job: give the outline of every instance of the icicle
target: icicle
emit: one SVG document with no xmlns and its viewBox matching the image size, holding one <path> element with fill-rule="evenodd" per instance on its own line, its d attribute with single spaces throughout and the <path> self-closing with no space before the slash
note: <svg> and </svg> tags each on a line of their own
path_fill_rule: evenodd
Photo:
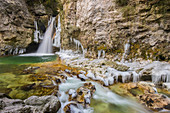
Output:
<svg viewBox="0 0 170 113">
<path fill-rule="evenodd" d="M 79 52 L 79 48 L 80 46 L 83 53 L 83 58 L 84 56 L 86 51 L 80 41 L 73 38 L 73 41 L 76 46 L 76 48 Z"/>
<path fill-rule="evenodd" d="M 73 40 L 70 36 L 70 41 L 73 42 Z"/>
<path fill-rule="evenodd" d="M 18 48 L 17 48 L 13 51 L 13 55 L 19 54 L 18 53 Z"/>
<path fill-rule="evenodd" d="M 105 55 L 105 51 L 103 49 L 103 56 L 102 56 L 104 59 Z"/>
<path fill-rule="evenodd" d="M 61 40 L 61 36 L 60 35 L 61 29 L 60 16 L 58 18 L 58 26 L 56 28 L 56 34 L 54 40 L 53 46 L 58 47 L 62 46 L 61 45 L 60 40 Z"/>
<path fill-rule="evenodd" d="M 98 50 L 98 59 L 100 59 L 101 55 L 103 59 L 105 56 L 105 51 L 103 50 Z"/>
<path fill-rule="evenodd" d="M 20 49 L 19 52 L 19 54 L 23 54 L 25 51 L 25 49 Z"/>
<path fill-rule="evenodd" d="M 139 74 L 138 74 L 134 71 L 133 73 L 132 71 L 133 77 L 133 82 L 137 82 L 139 79 Z"/>
<path fill-rule="evenodd" d="M 102 50 L 98 50 L 98 59 L 100 59 L 101 54 Z"/>
<path fill-rule="evenodd" d="M 36 29 L 34 33 L 34 42 L 38 43 L 39 42 L 40 32 L 39 33 L 38 28 L 37 21 L 34 21 L 35 29 Z"/>
<path fill-rule="evenodd" d="M 128 72 L 123 72 L 121 73 L 122 79 L 123 84 L 124 83 L 128 80 L 130 80 L 131 74 Z"/>
<path fill-rule="evenodd" d="M 127 54 L 128 54 L 130 47 L 129 39 L 128 41 L 125 45 L 124 47 L 124 51 L 121 62 L 124 62 Z"/>
<path fill-rule="evenodd" d="M 14 49 L 10 49 L 9 54 L 12 54 L 13 50 Z"/>
</svg>

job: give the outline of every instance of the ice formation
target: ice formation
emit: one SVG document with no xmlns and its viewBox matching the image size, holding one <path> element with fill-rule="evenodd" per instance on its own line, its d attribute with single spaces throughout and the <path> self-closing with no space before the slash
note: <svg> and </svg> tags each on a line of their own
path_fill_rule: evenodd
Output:
<svg viewBox="0 0 170 113">
<path fill-rule="evenodd" d="M 128 41 L 125 45 L 124 47 L 124 51 L 121 62 L 125 62 L 126 55 L 129 53 L 130 46 L 129 39 Z"/>
<path fill-rule="evenodd" d="M 103 50 L 98 50 L 98 59 L 100 59 L 102 55 L 102 58 L 106 57 L 105 56 L 105 51 Z"/>
<path fill-rule="evenodd" d="M 79 52 L 81 46 L 82 53 L 83 51 L 83 56 L 84 56 L 86 51 L 80 41 L 75 39 L 74 37 L 73 39 L 72 39 L 75 45 L 76 45 L 76 48 Z"/>
<path fill-rule="evenodd" d="M 34 33 L 34 42 L 38 43 L 41 36 L 40 31 L 38 29 L 37 21 L 34 21 L 35 30 Z"/>
<path fill-rule="evenodd" d="M 58 47 L 62 46 L 61 45 L 60 41 L 61 37 L 60 35 L 61 29 L 60 16 L 58 16 L 58 26 L 56 28 L 56 34 L 54 38 L 54 41 L 53 46 Z"/>
</svg>

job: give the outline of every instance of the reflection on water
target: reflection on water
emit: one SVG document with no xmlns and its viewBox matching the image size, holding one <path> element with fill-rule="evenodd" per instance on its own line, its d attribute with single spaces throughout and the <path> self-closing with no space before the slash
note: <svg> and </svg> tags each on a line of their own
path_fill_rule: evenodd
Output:
<svg viewBox="0 0 170 113">
<path fill-rule="evenodd" d="M 44 56 L 14 56 L 0 57 L 0 64 L 24 64 L 33 63 L 46 62 L 55 60 L 57 57 L 56 55 L 48 55 Z"/>
<path fill-rule="evenodd" d="M 98 100 L 92 99 L 91 103 L 91 107 L 95 108 L 94 109 L 94 113 L 136 113 L 136 111 L 135 111 L 131 108 L 129 106 L 121 105 L 123 106 L 119 105 L 113 104 L 105 102 Z"/>
<path fill-rule="evenodd" d="M 35 95 L 40 95 L 49 94 L 52 89 L 53 88 L 44 88 L 39 85 L 42 82 L 32 80 L 32 76 L 36 74 L 32 73 L 34 74 L 30 74 L 24 73 L 24 70 L 31 66 L 32 64 L 36 63 L 47 62 L 56 60 L 57 56 L 55 55 L 47 55 L 45 56 L 14 56 L 0 57 L 0 93 L 5 93 L 11 97 L 13 98 L 17 98 L 24 99 L 30 96 Z M 36 76 L 38 76 L 37 74 Z"/>
</svg>

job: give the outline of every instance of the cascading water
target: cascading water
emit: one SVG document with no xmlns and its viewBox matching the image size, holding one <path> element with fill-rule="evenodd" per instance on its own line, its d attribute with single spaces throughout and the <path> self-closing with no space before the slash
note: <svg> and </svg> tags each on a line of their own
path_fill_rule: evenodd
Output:
<svg viewBox="0 0 170 113">
<path fill-rule="evenodd" d="M 54 40 L 53 46 L 58 47 L 59 47 L 61 46 L 60 42 L 61 36 L 60 35 L 61 29 L 60 16 L 58 18 L 58 26 L 56 28 L 56 34 Z"/>
<path fill-rule="evenodd" d="M 56 18 L 54 17 L 53 16 L 48 27 L 43 37 L 43 40 L 39 47 L 37 51 L 37 53 L 52 53 L 52 38 L 54 26 L 54 23 Z"/>
<path fill-rule="evenodd" d="M 146 110 L 140 105 L 133 101 L 131 101 L 127 99 L 123 98 L 112 92 L 107 88 L 106 88 L 95 82 L 92 82 L 93 85 L 95 85 L 96 91 L 93 96 L 93 99 L 98 100 L 100 100 L 104 102 L 102 103 L 112 104 L 116 106 L 124 106 L 129 108 L 130 110 L 131 108 L 131 113 L 133 110 L 133 113 L 150 113 Z M 58 113 L 65 113 L 64 110 L 65 106 L 71 103 L 74 103 L 74 101 L 68 101 L 69 99 L 69 94 L 71 93 L 76 95 L 72 95 L 73 96 L 77 95 L 75 94 L 78 92 L 74 92 L 80 87 L 83 86 L 84 83 L 88 83 L 82 81 L 77 78 L 68 77 L 67 75 L 67 80 L 59 85 L 59 93 L 60 95 L 58 97 L 61 103 L 61 107 Z M 70 112 L 73 113 L 91 113 L 95 112 L 93 108 L 91 107 L 87 107 L 85 108 L 77 103 L 78 106 L 70 106 Z M 123 113 L 127 113 L 125 110 Z M 90 99 L 89 102 L 90 103 L 91 103 Z"/>
</svg>

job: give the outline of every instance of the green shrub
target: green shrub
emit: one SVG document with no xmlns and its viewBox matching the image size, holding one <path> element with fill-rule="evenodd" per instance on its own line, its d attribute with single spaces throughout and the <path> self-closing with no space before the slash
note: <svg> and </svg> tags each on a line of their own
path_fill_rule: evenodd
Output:
<svg viewBox="0 0 170 113">
<path fill-rule="evenodd" d="M 118 6 L 123 6 L 127 5 L 129 0 L 116 0 L 116 4 L 120 5 Z"/>
</svg>

